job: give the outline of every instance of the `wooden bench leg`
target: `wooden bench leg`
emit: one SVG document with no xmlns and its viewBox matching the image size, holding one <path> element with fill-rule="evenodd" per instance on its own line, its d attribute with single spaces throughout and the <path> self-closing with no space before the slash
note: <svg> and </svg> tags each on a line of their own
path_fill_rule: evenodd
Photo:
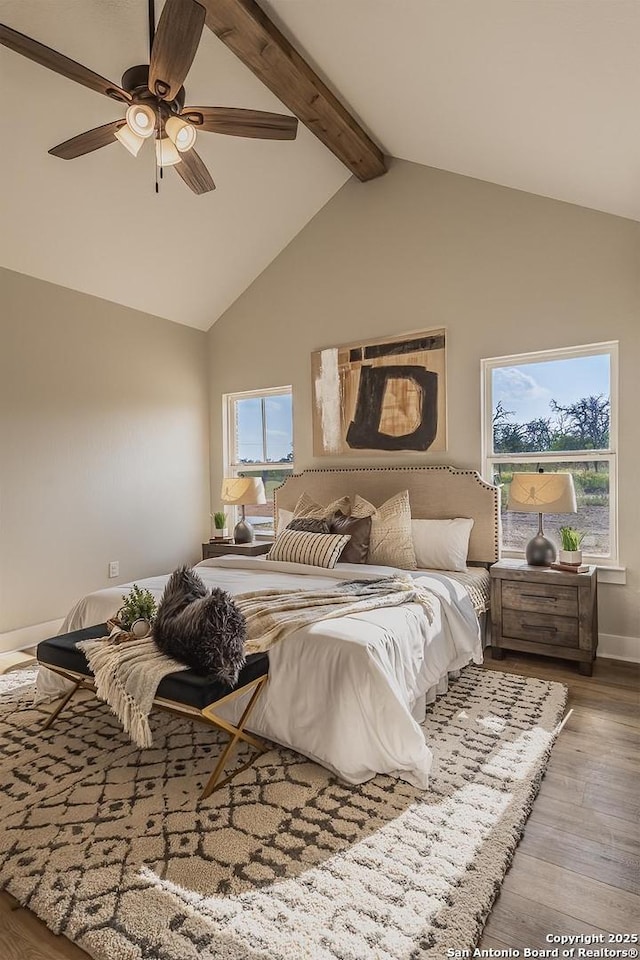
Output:
<svg viewBox="0 0 640 960">
<path fill-rule="evenodd" d="M 45 722 L 42 728 L 44 730 L 48 729 L 67 705 L 73 696 L 82 685 L 82 681 L 75 681 L 73 687 L 61 700 L 55 709 L 51 713 Z"/>
<path fill-rule="evenodd" d="M 244 727 L 251 713 L 266 679 L 266 675 L 258 681 L 246 707 L 243 712 L 237 726 L 221 719 L 213 712 L 213 708 L 219 705 L 220 701 L 205 708 L 202 712 L 204 717 L 211 723 L 232 734 L 231 740 L 225 748 L 200 796 L 201 800 L 205 799 L 213 792 L 231 780 L 236 774 L 250 766 L 254 762 L 255 757 L 239 768 L 231 775 L 222 780 L 218 780 L 224 771 L 226 763 L 235 750 L 239 741 L 245 742 L 255 747 L 260 755 L 268 749 L 265 743 L 252 735 L 245 732 Z"/>
</svg>

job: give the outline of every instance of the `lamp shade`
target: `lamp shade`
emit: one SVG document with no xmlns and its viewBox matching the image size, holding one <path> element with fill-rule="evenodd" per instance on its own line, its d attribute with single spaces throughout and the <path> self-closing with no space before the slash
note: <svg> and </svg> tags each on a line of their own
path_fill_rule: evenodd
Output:
<svg viewBox="0 0 640 960">
<path fill-rule="evenodd" d="M 119 141 L 134 157 L 137 156 L 141 148 L 144 144 L 145 140 L 132 131 L 129 126 L 125 124 L 115 132 L 115 136 Z"/>
<path fill-rule="evenodd" d="M 156 141 L 156 162 L 158 167 L 165 167 L 174 165 L 182 161 L 180 155 L 172 141 L 167 137 Z"/>
<path fill-rule="evenodd" d="M 226 504 L 233 505 L 257 505 L 266 503 L 265 489 L 261 478 L 247 477 L 235 477 L 223 479 L 221 491 L 221 501 Z"/>
<path fill-rule="evenodd" d="M 167 135 L 175 145 L 178 151 L 183 152 L 187 151 L 194 146 L 197 136 L 196 129 L 192 126 L 176 116 L 169 117 L 165 124 L 165 128 Z"/>
<path fill-rule="evenodd" d="M 153 135 L 155 131 L 156 117 L 154 110 L 149 104 L 141 104 L 133 104 L 127 109 L 126 116 L 126 122 L 131 131 L 139 137 L 145 139 Z"/>
<path fill-rule="evenodd" d="M 514 473 L 509 490 L 507 509 L 511 511 L 553 514 L 577 513 L 577 505 L 573 477 L 568 473 Z"/>
</svg>

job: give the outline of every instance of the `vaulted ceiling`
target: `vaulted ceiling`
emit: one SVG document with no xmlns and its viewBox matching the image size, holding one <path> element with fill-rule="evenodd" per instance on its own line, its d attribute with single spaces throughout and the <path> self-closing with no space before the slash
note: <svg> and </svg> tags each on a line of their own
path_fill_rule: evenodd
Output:
<svg viewBox="0 0 640 960">
<path fill-rule="evenodd" d="M 640 218 L 640 0 L 323 0 L 319 2 L 260 0 L 263 7 L 337 90 L 389 155 L 635 219 Z"/>
<path fill-rule="evenodd" d="M 637 104 L 640 87 L 640 2 L 632 0 L 293 0 L 260 0 L 262 6 L 389 155 L 640 220 L 640 127 Z M 48 156 L 47 149 L 64 139 L 122 115 L 119 106 L 0 47 L 2 149 L 0 187 L 0 265 L 206 330 L 343 184 L 350 173 L 302 124 L 296 142 L 258 141 L 203 134 L 197 146 L 219 189 L 202 197 L 193 196 L 170 170 L 155 197 L 152 150 L 135 160 L 117 143 L 70 163 Z M 117 81 L 126 66 L 147 61 L 146 0 L 0 0 L 0 20 Z M 187 85 L 187 101 L 287 112 L 282 103 L 206 28 Z"/>
</svg>

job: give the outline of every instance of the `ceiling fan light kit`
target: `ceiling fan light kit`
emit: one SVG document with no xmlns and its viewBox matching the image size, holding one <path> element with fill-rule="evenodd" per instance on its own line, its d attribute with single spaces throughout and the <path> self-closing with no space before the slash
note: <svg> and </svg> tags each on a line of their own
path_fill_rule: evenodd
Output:
<svg viewBox="0 0 640 960">
<path fill-rule="evenodd" d="M 127 110 L 126 115 L 126 122 L 131 131 L 139 137 L 145 139 L 153 135 L 157 122 L 156 114 L 151 106 L 147 104 L 140 104 L 136 103 L 131 105 Z"/>
<path fill-rule="evenodd" d="M 165 124 L 165 128 L 167 135 L 179 152 L 185 152 L 193 148 L 195 144 L 197 136 L 196 129 L 178 116 L 170 116 Z"/>
<path fill-rule="evenodd" d="M 37 41 L 0 23 L 0 44 L 55 72 L 127 106 L 126 116 L 73 137 L 49 150 L 50 155 L 69 160 L 85 155 L 117 140 L 136 158 L 146 140 L 155 137 L 157 167 L 173 166 L 187 186 L 198 195 L 215 190 L 215 184 L 204 163 L 193 148 L 197 137 L 197 130 L 242 137 L 281 140 L 295 140 L 298 122 L 295 117 L 240 108 L 212 107 L 185 107 L 184 83 L 198 48 L 205 20 L 205 8 L 195 0 L 166 0 L 156 30 L 154 0 L 148 0 L 151 52 L 149 65 L 136 65 L 125 70 L 120 86 Z"/>
<path fill-rule="evenodd" d="M 181 161 L 181 156 L 173 142 L 167 137 L 155 140 L 156 148 L 156 158 L 157 166 L 161 168 L 176 165 Z"/>
<path fill-rule="evenodd" d="M 115 136 L 122 145 L 136 158 L 141 148 L 144 144 L 145 140 L 132 131 L 130 127 L 125 123 L 115 131 Z"/>
</svg>

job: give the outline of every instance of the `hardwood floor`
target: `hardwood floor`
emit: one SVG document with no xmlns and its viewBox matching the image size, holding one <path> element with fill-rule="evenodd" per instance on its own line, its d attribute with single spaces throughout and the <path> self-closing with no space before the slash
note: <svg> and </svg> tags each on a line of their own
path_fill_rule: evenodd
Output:
<svg viewBox="0 0 640 960">
<path fill-rule="evenodd" d="M 487 660 L 486 667 L 563 682 L 569 687 L 569 716 L 552 752 L 548 769 L 515 856 L 485 928 L 480 946 L 484 948 L 549 948 L 546 934 L 612 933 L 637 932 L 640 913 L 640 666 L 611 660 L 595 660 L 593 678 L 581 677 L 576 666 L 521 653 L 502 661 Z"/>
<path fill-rule="evenodd" d="M 487 659 L 486 668 L 556 680 L 568 684 L 570 715 L 553 750 L 549 766 L 523 836 L 479 944 L 484 949 L 549 948 L 545 935 L 637 932 L 640 909 L 640 671 L 638 665 L 609 660 L 596 660 L 593 678 L 582 677 L 575 665 L 522 654 L 498 662 Z M 64 938 L 53 935 L 30 911 L 21 908 L 5 893 L 0 893 L 0 957 L 4 960 L 81 960 L 88 955 Z"/>
</svg>

